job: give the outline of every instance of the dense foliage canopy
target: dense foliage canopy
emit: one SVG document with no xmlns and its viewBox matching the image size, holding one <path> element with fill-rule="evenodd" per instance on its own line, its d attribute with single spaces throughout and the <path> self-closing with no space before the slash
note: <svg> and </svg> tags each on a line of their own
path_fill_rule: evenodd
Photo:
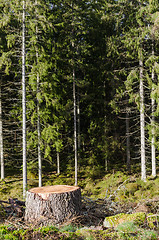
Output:
<svg viewBox="0 0 159 240">
<path fill-rule="evenodd" d="M 38 171 L 38 162 L 41 157 L 43 171 L 49 171 L 66 172 L 75 167 L 80 171 L 84 170 L 94 177 L 99 177 L 101 173 L 117 167 L 121 169 L 127 167 L 128 171 L 141 168 L 141 178 L 146 181 L 146 169 L 149 174 L 156 175 L 156 169 L 158 158 L 158 115 L 159 111 L 158 98 L 159 89 L 158 82 L 159 65 L 158 61 L 159 46 L 158 42 L 159 36 L 159 3 L 155 0 L 144 1 L 140 0 L 107 0 L 88 1 L 84 0 L 73 1 L 69 0 L 58 1 L 28 0 L 23 1 L 15 0 L 0 0 L 0 133 L 0 144 L 1 168 L 5 164 L 5 170 L 19 171 L 22 167 L 22 118 L 22 58 L 23 30 L 23 15 L 25 11 L 25 61 L 26 107 L 26 118 L 27 168 L 31 171 Z M 25 1 L 25 10 L 22 6 Z M 4 177 L 1 170 L 1 177 Z"/>
</svg>

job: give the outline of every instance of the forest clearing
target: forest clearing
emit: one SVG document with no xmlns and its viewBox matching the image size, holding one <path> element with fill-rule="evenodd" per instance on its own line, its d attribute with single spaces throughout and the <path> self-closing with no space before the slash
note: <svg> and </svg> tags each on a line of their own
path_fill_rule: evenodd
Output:
<svg viewBox="0 0 159 240">
<path fill-rule="evenodd" d="M 22 177 L 11 177 L 0 183 L 0 200 L 0 213 L 1 217 L 0 234 L 0 239 L 71 239 L 95 239 L 147 239 L 158 239 L 159 233 L 159 196 L 158 189 L 159 179 L 149 179 L 146 184 L 137 177 L 137 175 L 132 177 L 122 172 L 117 171 L 116 173 L 104 175 L 102 179 L 84 179 L 80 182 L 82 195 L 81 208 L 81 214 L 78 216 L 61 224 L 53 225 L 50 223 L 44 223 L 42 219 L 38 222 L 34 221 L 34 223 L 30 224 L 24 221 L 25 203 L 22 197 Z M 46 186 L 57 184 L 69 184 L 74 181 L 71 176 L 67 177 L 63 175 L 58 177 L 53 173 L 44 177 Z M 104 227 L 103 222 L 109 217 L 115 217 L 120 216 L 123 220 L 127 214 L 129 218 L 119 224 L 109 227 Z M 38 184 L 38 178 L 36 179 L 28 179 L 29 187 L 36 187 Z M 149 222 L 150 216 L 153 216 L 153 220 Z M 134 216 L 131 220 L 130 216 Z M 139 218 L 139 224 L 137 221 Z M 117 224 L 117 219 L 115 221 Z"/>
<path fill-rule="evenodd" d="M 159 161 L 159 32 L 159 2 L 155 0 L 80 0 L 76 1 L 68 0 L 0 0 L 0 166 L 1 170 L 0 193 L 0 215 L 2 223 L 0 227 L 0 239 L 125 239 L 157 239 L 158 235 Z M 26 197 L 29 189 L 53 186 L 69 185 L 78 191 L 72 194 L 72 205 L 76 214 L 75 200 L 81 190 L 81 211 L 78 218 L 59 226 L 55 226 L 42 220 L 32 225 L 24 221 Z M 63 220 L 58 203 L 59 219 Z M 34 199 L 34 192 L 30 191 L 30 198 Z M 65 194 L 61 194 L 61 199 L 65 199 Z M 60 197 L 53 194 L 54 199 Z M 50 207 L 50 212 L 56 210 Z"/>
</svg>

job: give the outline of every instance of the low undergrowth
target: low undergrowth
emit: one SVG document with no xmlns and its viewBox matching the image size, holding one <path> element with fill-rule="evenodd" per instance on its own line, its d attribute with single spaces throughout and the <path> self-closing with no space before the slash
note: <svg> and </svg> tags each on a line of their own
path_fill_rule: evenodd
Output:
<svg viewBox="0 0 159 240">
<path fill-rule="evenodd" d="M 153 240 L 158 239 L 158 233 L 155 231 L 151 229 L 147 229 L 140 227 L 139 227 L 132 222 L 124 222 L 126 223 L 119 224 L 116 229 L 117 230 L 117 234 L 119 238 L 120 239 L 133 240 L 137 239 L 142 240 L 140 239 L 146 240 L 150 239 Z"/>
<path fill-rule="evenodd" d="M 135 225 L 131 222 L 126 222 L 128 223 L 121 224 L 115 229 L 110 229 L 100 230 L 92 229 L 84 227 L 78 228 L 74 226 L 70 225 L 67 225 L 63 227 L 59 228 L 52 226 L 42 227 L 35 229 L 31 227 L 26 229 L 21 227 L 21 228 L 13 226 L 14 225 L 1 225 L 0 228 L 0 239 L 2 240 L 6 239 L 13 240 L 28 240 L 45 239 L 54 240 L 58 239 L 67 240 L 75 240 L 73 239 L 82 240 L 104 240 L 111 239 L 126 240 L 141 239 L 146 240 L 150 239 L 153 240 L 157 240 L 158 238 L 158 233 L 153 230 L 146 229 L 139 227 Z"/>
<path fill-rule="evenodd" d="M 154 178 L 149 178 L 146 183 L 140 180 L 140 177 L 137 175 L 133 175 L 131 176 L 121 171 L 118 171 L 114 173 L 109 173 L 103 176 L 102 178 L 98 179 L 91 178 L 81 171 L 79 175 L 78 184 L 81 188 L 83 196 L 86 196 L 94 199 L 101 198 L 110 198 L 117 202 L 137 202 L 142 200 L 151 199 L 159 196 L 159 177 Z M 0 181 L 0 200 L 6 200 L 9 198 L 17 198 L 22 200 L 22 176 L 15 176 L 13 177 L 8 177 Z M 62 184 L 67 185 L 74 185 L 74 178 L 72 172 L 65 174 L 58 175 L 54 172 L 43 176 L 43 186 L 50 185 L 58 185 Z M 38 187 L 38 180 L 35 175 L 34 177 L 30 174 L 28 174 L 28 189 L 34 187 Z"/>
<path fill-rule="evenodd" d="M 18 225 L 5 223 L 5 225 L 0 225 L 0 239 L 7 239 L 12 240 L 35 239 L 72 239 L 83 240 L 81 239 L 91 240 L 102 239 L 100 240 L 115 239 L 141 239 L 145 240 L 152 239 L 158 239 L 159 233 L 159 228 L 151 229 L 146 226 L 138 226 L 131 222 L 128 222 L 120 224 L 115 228 L 104 229 L 101 221 L 100 230 L 96 225 L 92 230 L 91 226 L 85 225 L 66 225 L 62 227 L 49 226 L 49 227 L 34 228 L 33 226 Z M 82 196 L 89 197 L 89 199 L 106 199 L 118 203 L 122 203 L 127 207 L 131 202 L 130 206 L 135 207 L 141 202 L 144 201 L 159 199 L 159 177 L 153 178 L 149 178 L 146 183 L 141 181 L 139 175 L 128 175 L 124 172 L 120 171 L 109 173 L 99 179 L 93 178 L 81 171 L 79 175 L 78 183 L 82 191 Z M 10 198 L 17 198 L 22 201 L 22 178 L 18 175 L 13 177 L 8 177 L 0 181 L 0 200 L 7 200 Z M 68 185 L 74 185 L 73 171 L 66 174 L 57 175 L 57 174 L 53 172 L 43 176 L 43 185 L 57 185 L 61 184 Z M 30 173 L 28 181 L 28 188 L 37 187 L 38 185 L 38 179 Z M 149 206 L 150 212 L 159 214 L 159 206 L 153 205 L 156 201 L 149 202 Z M 5 220 L 5 212 L 0 207 L 0 218 Z"/>
<path fill-rule="evenodd" d="M 105 175 L 102 179 L 98 180 L 85 179 L 85 185 L 83 190 L 83 194 L 91 197 L 95 199 L 96 198 L 112 198 L 114 201 L 119 202 L 117 201 L 124 202 L 137 202 L 142 200 L 151 199 L 159 196 L 159 177 L 158 177 L 154 179 L 152 178 L 148 179 L 146 183 L 140 180 L 140 177 L 134 175 L 132 176 L 126 174 L 122 172 L 119 171 L 113 174 L 109 174 Z"/>
</svg>

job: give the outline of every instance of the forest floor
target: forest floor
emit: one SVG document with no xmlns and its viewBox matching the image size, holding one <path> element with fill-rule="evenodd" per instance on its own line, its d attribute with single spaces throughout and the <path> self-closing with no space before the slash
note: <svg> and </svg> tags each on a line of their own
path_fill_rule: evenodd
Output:
<svg viewBox="0 0 159 240">
<path fill-rule="evenodd" d="M 83 178 L 78 181 L 82 191 L 82 198 L 81 215 L 73 219 L 58 226 L 47 226 L 42 222 L 35 223 L 31 225 L 24 222 L 25 203 L 22 198 L 22 180 L 20 176 L 14 177 L 8 177 L 4 180 L 0 182 L 0 217 L 1 221 L 0 230 L 0 239 L 38 239 L 86 239 L 88 240 L 99 239 L 159 239 L 159 176 L 155 179 L 150 177 L 145 184 L 137 175 L 131 176 L 119 171 L 113 174 L 109 173 L 100 179 Z M 146 221 L 140 227 L 133 223 L 122 224 L 118 227 L 106 228 L 102 225 L 105 217 L 112 216 L 122 213 L 131 214 L 135 212 L 143 212 L 146 214 L 152 213 L 157 219 L 153 227 L 149 227 Z M 73 185 L 73 180 L 72 176 L 58 176 L 53 173 L 51 173 L 44 177 L 44 185 L 65 184 Z M 30 179 L 28 179 L 29 188 L 38 186 L 37 185 L 38 180 L 30 174 Z"/>
</svg>

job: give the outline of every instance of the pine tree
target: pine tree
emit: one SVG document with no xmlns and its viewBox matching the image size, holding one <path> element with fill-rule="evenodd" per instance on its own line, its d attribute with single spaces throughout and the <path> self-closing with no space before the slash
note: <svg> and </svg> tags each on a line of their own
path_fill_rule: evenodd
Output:
<svg viewBox="0 0 159 240">
<path fill-rule="evenodd" d="M 1 0 L 0 6 L 2 11 L 0 11 L 1 16 L 0 27 L 0 31 L 2 31 L 1 37 L 2 51 L 0 55 L 0 67 L 2 72 L 1 79 L 1 102 L 3 118 L 3 151 L 7 159 L 5 166 L 9 165 L 13 166 L 14 164 L 16 167 L 20 154 L 21 154 L 19 150 L 21 147 L 21 137 L 19 139 L 19 134 L 21 135 L 21 130 L 19 130 L 19 120 L 14 118 L 13 113 L 14 109 L 19 105 L 18 99 L 19 95 L 18 90 L 19 92 L 19 83 L 18 81 L 19 73 L 17 57 L 21 50 L 18 46 L 20 38 L 19 33 L 20 32 L 18 20 L 20 17 L 17 6 L 17 2 L 14 3 L 11 1 L 7 3 Z M 18 71 L 15 73 L 15 69 Z M 0 158 L 3 159 L 4 157 Z"/>
<path fill-rule="evenodd" d="M 35 158 L 35 152 L 38 147 L 38 150 L 40 158 L 39 163 L 39 179 L 40 181 L 41 169 L 41 161 L 43 158 L 51 164 L 54 157 L 52 153 L 55 148 L 58 156 L 62 148 L 62 142 L 60 138 L 61 133 L 60 133 L 62 126 L 61 122 L 63 117 L 62 116 L 63 108 L 60 102 L 61 95 L 60 91 L 59 80 L 57 76 L 57 54 L 55 51 L 55 47 L 59 44 L 55 41 L 56 33 L 55 28 L 56 23 L 57 25 L 56 18 L 57 17 L 55 8 L 48 2 L 46 6 L 43 5 L 41 1 L 37 1 L 36 6 L 32 5 L 28 6 L 30 13 L 31 13 L 30 20 L 28 27 L 28 32 L 30 36 L 34 32 L 35 35 L 32 35 L 32 44 L 29 44 L 28 59 L 27 57 L 29 76 L 29 82 L 28 89 L 30 93 L 28 95 L 28 108 L 29 112 L 28 119 L 30 124 L 28 127 L 28 141 L 29 153 L 33 159 Z M 35 99 L 37 99 L 37 109 L 35 106 Z M 35 160 L 30 161 L 31 166 Z M 35 96 L 35 91 L 37 93 Z M 36 128 L 38 124 L 38 129 Z"/>
</svg>

